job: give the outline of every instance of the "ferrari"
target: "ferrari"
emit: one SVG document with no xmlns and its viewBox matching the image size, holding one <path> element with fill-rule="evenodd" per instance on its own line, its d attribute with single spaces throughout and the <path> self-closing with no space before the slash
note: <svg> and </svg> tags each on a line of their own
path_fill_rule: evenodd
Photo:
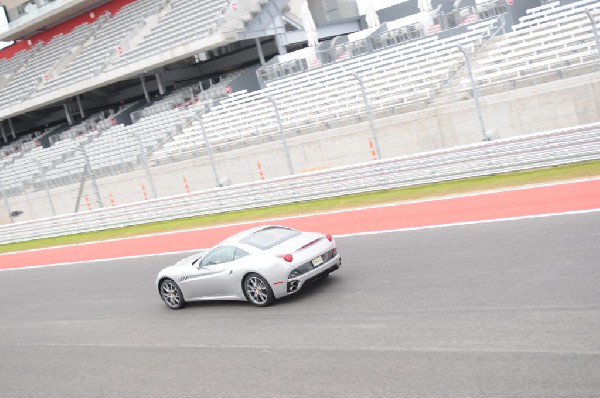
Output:
<svg viewBox="0 0 600 398">
<path fill-rule="evenodd" d="M 252 228 L 231 236 L 205 252 L 194 254 L 160 271 L 156 280 L 156 286 L 161 298 L 168 307 L 175 310 L 183 308 L 187 302 L 210 300 L 242 300 L 261 307 L 268 306 L 276 300 L 296 293 L 310 284 L 325 277 L 341 267 L 341 257 L 337 250 L 335 242 L 331 235 L 311 232 L 303 232 L 283 226 L 268 225 Z"/>
</svg>

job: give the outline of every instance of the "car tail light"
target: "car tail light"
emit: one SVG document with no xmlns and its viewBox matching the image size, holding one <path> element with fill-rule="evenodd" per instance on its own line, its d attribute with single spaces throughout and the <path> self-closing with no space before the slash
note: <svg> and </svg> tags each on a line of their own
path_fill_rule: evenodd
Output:
<svg viewBox="0 0 600 398">
<path fill-rule="evenodd" d="M 287 262 L 290 262 L 290 264 L 293 260 L 293 256 L 290 254 L 280 254 L 282 255 L 277 255 L 277 257 L 281 258 Z"/>
<path fill-rule="evenodd" d="M 332 242 L 333 241 L 333 237 L 329 234 L 326 234 L 325 237 L 326 237 L 328 241 Z"/>
</svg>

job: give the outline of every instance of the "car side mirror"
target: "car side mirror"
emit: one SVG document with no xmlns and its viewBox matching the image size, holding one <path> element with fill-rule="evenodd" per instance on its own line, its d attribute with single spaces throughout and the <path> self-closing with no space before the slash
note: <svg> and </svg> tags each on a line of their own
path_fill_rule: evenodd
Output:
<svg viewBox="0 0 600 398">
<path fill-rule="evenodd" d="M 198 269 L 201 269 L 203 267 L 201 261 L 200 261 L 202 257 L 198 257 L 197 259 L 192 262 L 192 265 Z"/>
</svg>

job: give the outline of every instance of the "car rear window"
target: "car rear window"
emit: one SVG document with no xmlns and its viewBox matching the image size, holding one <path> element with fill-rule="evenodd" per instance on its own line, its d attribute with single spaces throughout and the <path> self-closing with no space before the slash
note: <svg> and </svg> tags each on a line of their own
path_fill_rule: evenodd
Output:
<svg viewBox="0 0 600 398">
<path fill-rule="evenodd" d="M 262 250 L 266 250 L 276 246 L 281 243 L 300 234 L 300 232 L 295 230 L 283 227 L 267 227 L 252 234 L 241 240 L 241 242 L 255 247 Z"/>
</svg>

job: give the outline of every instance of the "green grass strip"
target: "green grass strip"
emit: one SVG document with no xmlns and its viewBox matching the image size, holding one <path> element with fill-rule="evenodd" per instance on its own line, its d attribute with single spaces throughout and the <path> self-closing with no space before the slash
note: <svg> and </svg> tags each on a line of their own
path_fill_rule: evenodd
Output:
<svg viewBox="0 0 600 398">
<path fill-rule="evenodd" d="M 413 200 L 485 191 L 490 190 L 574 179 L 600 176 L 600 160 L 587 162 L 479 177 L 386 190 L 275 206 L 210 215 L 199 216 L 100 231 L 0 245 L 0 253 L 96 241 L 195 228 L 297 215 Z"/>
</svg>

